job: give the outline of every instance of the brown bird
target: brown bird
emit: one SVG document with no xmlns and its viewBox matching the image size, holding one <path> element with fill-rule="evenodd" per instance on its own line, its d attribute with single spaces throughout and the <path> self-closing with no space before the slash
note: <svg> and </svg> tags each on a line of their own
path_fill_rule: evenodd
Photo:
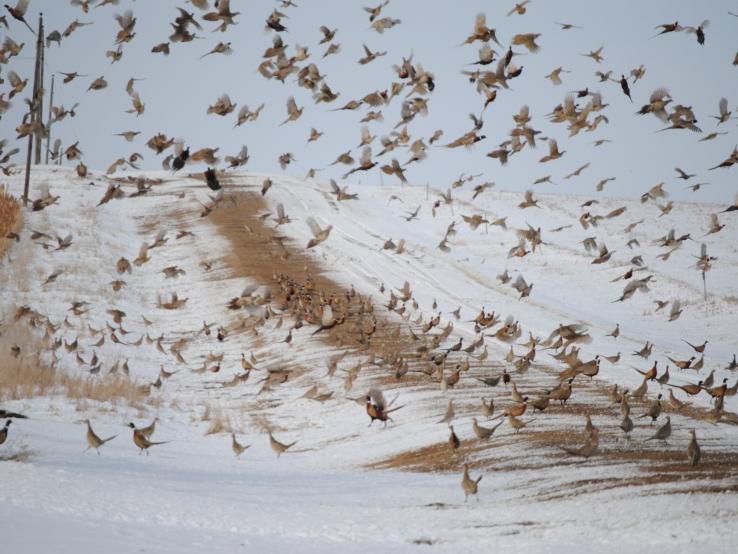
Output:
<svg viewBox="0 0 738 554">
<path fill-rule="evenodd" d="M 313 237 L 307 244 L 306 248 L 312 248 L 317 245 L 321 243 L 327 239 L 333 227 L 332 225 L 328 225 L 327 227 L 323 228 L 320 227 L 314 218 L 308 216 L 307 223 L 313 235 Z"/>
<path fill-rule="evenodd" d="M 402 184 L 406 184 L 408 182 L 404 174 L 404 170 L 403 169 L 396 158 L 393 158 L 390 165 L 386 164 L 381 166 L 380 169 L 382 172 L 388 175 L 395 175 L 399 179 Z"/>
<path fill-rule="evenodd" d="M 709 341 L 707 340 L 706 339 L 702 345 L 694 345 L 684 339 L 681 340 L 690 346 L 690 347 L 694 349 L 695 352 L 699 353 L 703 353 Z"/>
<path fill-rule="evenodd" d="M 678 31 L 682 31 L 683 27 L 679 25 L 678 21 L 673 22 L 675 23 L 661 24 L 656 26 L 655 29 L 662 29 L 658 34 L 650 38 L 653 38 L 665 34 Z"/>
<path fill-rule="evenodd" d="M 154 53 L 161 53 L 165 55 L 165 56 L 170 54 L 170 46 L 169 42 L 162 42 L 152 47 L 151 52 Z"/>
<path fill-rule="evenodd" d="M 131 41 L 135 34 L 134 30 L 137 19 L 133 15 L 132 10 L 128 10 L 122 14 L 115 14 L 114 18 L 117 22 L 120 28 L 117 34 L 115 43 L 118 44 Z"/>
<path fill-rule="evenodd" d="M 140 450 L 139 454 L 145 451 L 148 457 L 148 449 L 152 446 L 164 444 L 168 443 L 170 441 L 155 442 L 151 442 L 144 433 L 140 430 L 136 428 L 135 424 L 131 422 L 127 426 L 133 429 L 133 439 L 134 443 Z"/>
<path fill-rule="evenodd" d="M 242 453 L 250 447 L 250 445 L 243 445 L 238 442 L 236 438 L 235 433 L 231 433 L 232 439 L 232 449 L 236 457 L 239 458 Z"/>
<path fill-rule="evenodd" d="M 481 401 L 482 409 L 482 413 L 485 417 L 489 418 L 494 415 L 494 399 L 490 399 L 488 404 L 482 397 Z"/>
<path fill-rule="evenodd" d="M 156 427 L 157 422 L 158 424 L 159 418 L 155 417 L 151 424 L 143 428 L 139 429 L 140 433 L 143 434 L 148 440 L 152 436 L 155 431 Z"/>
<path fill-rule="evenodd" d="M 544 78 L 550 79 L 552 83 L 557 86 L 562 84 L 562 81 L 560 77 L 560 73 L 571 73 L 565 70 L 561 67 L 558 67 L 550 72 L 548 75 L 544 76 Z"/>
<path fill-rule="evenodd" d="M 470 44 L 476 41 L 485 42 L 492 40 L 497 44 L 501 46 L 496 36 L 496 30 L 487 27 L 486 20 L 486 16 L 484 13 L 480 13 L 475 16 L 474 28 L 472 33 L 464 42 L 464 44 Z"/>
<path fill-rule="evenodd" d="M 486 138 L 486 135 L 479 135 L 474 131 L 470 131 L 450 143 L 443 146 L 449 148 L 456 148 L 462 146 L 469 148 L 474 144 Z"/>
<path fill-rule="evenodd" d="M 132 142 L 135 138 L 141 132 L 131 131 L 124 131 L 126 132 L 116 133 L 115 136 L 120 136 L 124 138 L 127 142 Z"/>
<path fill-rule="evenodd" d="M 374 7 L 363 7 L 364 11 L 370 14 L 369 17 L 369 21 L 372 22 L 379 16 L 383 8 L 389 4 L 389 0 L 385 0 L 382 2 L 380 4 Z"/>
<path fill-rule="evenodd" d="M 101 76 L 93 81 L 89 86 L 87 90 L 87 91 L 92 90 L 96 91 L 99 90 L 106 88 L 108 84 L 106 80 L 105 80 L 103 76 Z"/>
<path fill-rule="evenodd" d="M 697 441 L 695 432 L 694 428 L 690 430 L 691 438 L 690 442 L 687 448 L 687 456 L 690 466 L 695 466 L 699 463 L 701 456 L 701 449 Z"/>
<path fill-rule="evenodd" d="M 596 50 L 590 52 L 586 54 L 580 54 L 583 56 L 592 58 L 595 62 L 600 63 L 605 59 L 601 55 L 604 47 L 602 46 Z"/>
<path fill-rule="evenodd" d="M 538 207 L 538 200 L 534 198 L 533 191 L 529 190 L 524 192 L 524 198 L 523 202 L 519 203 L 518 206 L 519 208 L 524 209 L 530 207 Z"/>
<path fill-rule="evenodd" d="M 85 77 L 88 75 L 83 75 L 79 74 L 76 72 L 68 73 L 60 72 L 61 75 L 64 75 L 63 83 L 66 84 L 78 77 Z"/>
<path fill-rule="evenodd" d="M 290 443 L 283 443 L 274 438 L 270 430 L 269 437 L 270 445 L 273 451 L 277 454 L 278 458 L 290 448 L 295 445 L 297 441 Z"/>
<path fill-rule="evenodd" d="M 460 446 L 461 444 L 459 437 L 455 433 L 452 425 L 449 425 L 450 434 L 449 436 L 448 443 L 454 453 Z"/>
<path fill-rule="evenodd" d="M 677 385 L 667 384 L 668 387 L 678 388 L 682 390 L 690 396 L 695 396 L 700 393 L 703 389 L 702 387 L 703 381 L 700 381 L 696 384 L 689 383 L 685 385 Z"/>
<path fill-rule="evenodd" d="M 534 420 L 532 419 L 526 422 L 519 419 L 508 412 L 507 416 L 508 422 L 513 429 L 514 429 L 516 433 L 519 433 L 520 429 L 524 428 L 526 425 Z"/>
<path fill-rule="evenodd" d="M 662 426 L 657 429 L 653 436 L 646 439 L 646 441 L 653 440 L 659 440 L 665 442 L 670 437 L 672 430 L 670 416 L 666 416 L 666 422 Z"/>
<path fill-rule="evenodd" d="M 673 409 L 677 411 L 679 411 L 684 408 L 687 404 L 686 403 L 679 400 L 674 396 L 673 392 L 670 388 L 669 393 L 669 402 Z"/>
<path fill-rule="evenodd" d="M 366 64 L 370 63 L 379 57 L 385 56 L 388 53 L 385 51 L 380 51 L 372 52 L 364 43 L 363 48 L 366 55 L 359 59 L 358 63 L 362 65 L 366 65 Z"/>
<path fill-rule="evenodd" d="M 291 121 L 296 121 L 303 114 L 304 107 L 300 108 L 297 107 L 294 97 L 290 96 L 287 100 L 286 104 L 288 116 L 280 125 L 281 126 Z"/>
<path fill-rule="evenodd" d="M 402 408 L 403 406 L 390 408 L 394 400 L 388 404 L 387 403 L 381 390 L 374 388 L 369 391 L 365 398 L 366 402 L 366 411 L 370 418 L 370 427 L 375 419 L 381 421 L 386 425 L 387 421 L 393 421 L 389 414 Z"/>
<path fill-rule="evenodd" d="M 494 433 L 498 427 L 504 423 L 504 420 L 500 422 L 491 428 L 484 427 L 479 425 L 476 417 L 472 417 L 473 424 L 472 428 L 474 433 L 478 438 L 482 440 L 490 438 Z"/>
<path fill-rule="evenodd" d="M 319 131 L 315 128 L 311 128 L 310 133 L 310 135 L 307 142 L 309 143 L 312 142 L 317 141 L 324 133 Z"/>
<path fill-rule="evenodd" d="M 667 358 L 674 363 L 677 368 L 682 370 L 690 368 L 693 362 L 696 358 L 693 356 L 686 360 L 676 360 L 668 356 Z"/>
<path fill-rule="evenodd" d="M 506 14 L 508 17 L 514 14 L 523 15 L 526 13 L 527 9 L 525 6 L 531 1 L 529 0 L 524 0 L 519 3 L 515 3 L 514 7 Z"/>
<path fill-rule="evenodd" d="M 543 163 L 551 161 L 559 158 L 563 156 L 566 151 L 559 151 L 558 148 L 557 141 L 553 139 L 549 139 L 548 143 L 549 145 L 549 154 L 543 157 L 539 161 L 539 163 Z"/>
<path fill-rule="evenodd" d="M 345 179 L 354 173 L 358 171 L 369 171 L 378 164 L 372 160 L 372 151 L 370 146 L 365 146 L 362 151 L 362 153 L 359 161 L 359 165 L 353 168 L 345 174 L 344 174 L 342 178 Z"/>
<path fill-rule="evenodd" d="M 204 20 L 212 22 L 220 21 L 220 25 L 216 27 L 215 31 L 225 32 L 229 25 L 235 25 L 234 17 L 240 15 L 240 12 L 230 12 L 230 0 L 220 0 L 214 4 L 218 12 L 209 12 L 202 16 Z M 277 26 L 279 26 L 279 18 L 277 15 L 276 20 L 276 25 L 268 25 L 275 30 L 279 30 Z M 270 21 L 275 14 L 280 14 L 275 10 L 270 19 Z M 283 26 L 281 30 L 287 30 Z"/>
<path fill-rule="evenodd" d="M 628 414 L 625 414 L 619 426 L 624 432 L 627 438 L 630 438 L 630 432 L 633 430 L 634 426 L 632 419 L 630 418 Z"/>
<path fill-rule="evenodd" d="M 650 417 L 652 421 L 650 422 L 652 423 L 657 420 L 660 415 L 662 410 L 661 401 L 662 396 L 660 393 L 657 398 L 649 403 L 648 407 L 646 412 L 638 417 L 643 418 Z"/>
<path fill-rule="evenodd" d="M 522 275 L 519 275 L 516 280 L 512 285 L 513 288 L 517 290 L 520 294 L 519 299 L 525 298 L 529 296 L 531 292 L 534 285 L 533 283 L 528 284 L 525 280 Z"/>
<path fill-rule="evenodd" d="M 236 108 L 236 104 L 232 102 L 228 94 L 222 94 L 216 101 L 216 102 L 208 107 L 206 113 L 209 114 L 213 113 L 221 116 L 225 116 L 231 113 Z"/>
<path fill-rule="evenodd" d="M 213 49 L 208 52 L 200 57 L 200 59 L 204 59 L 203 58 L 213 54 L 221 54 L 230 55 L 233 51 L 231 47 L 231 42 L 219 42 Z"/>
<path fill-rule="evenodd" d="M 479 50 L 478 55 L 478 61 L 472 63 L 472 65 L 490 65 L 494 60 L 495 51 L 487 44 L 484 44 Z M 496 90 L 491 90 L 488 88 L 486 88 L 485 93 L 489 95 L 494 92 L 496 97 Z"/>
<path fill-rule="evenodd" d="M 712 213 L 714 214 L 710 214 L 710 227 L 708 231 L 704 236 L 717 233 L 721 231 L 725 226 L 725 224 L 721 224 L 718 218 L 718 214 Z"/>
<path fill-rule="evenodd" d="M 473 479 L 469 476 L 468 469 L 468 464 L 464 464 L 464 472 L 462 480 L 462 488 L 464 492 L 465 496 L 465 502 L 467 501 L 469 495 L 476 495 L 478 491 L 478 485 L 484 475 L 480 475 L 477 479 Z"/>
<path fill-rule="evenodd" d="M 526 34 L 517 34 L 513 36 L 512 41 L 512 45 L 521 45 L 526 47 L 530 53 L 535 53 L 540 50 L 540 46 L 535 42 L 541 35 L 540 33 L 528 33 Z"/>
<path fill-rule="evenodd" d="M 100 454 L 99 448 L 117 436 L 117 434 L 112 436 L 105 439 L 101 439 L 93 430 L 89 419 L 84 419 L 87 426 L 87 431 L 86 438 L 88 445 L 87 450 L 94 448 L 97 452 L 99 456 Z"/>
<path fill-rule="evenodd" d="M 577 448 L 561 447 L 560 448 L 571 455 L 589 458 L 598 452 L 599 448 L 599 439 L 598 435 L 599 433 L 598 428 L 592 427 L 586 440 L 582 446 Z"/>
<path fill-rule="evenodd" d="M 563 406 L 571 396 L 572 390 L 571 384 L 572 384 L 574 378 L 570 378 L 567 382 L 560 384 L 559 387 L 548 392 L 546 396 L 551 400 L 560 401 Z"/>
<path fill-rule="evenodd" d="M 673 300 L 672 304 L 669 317 L 669 321 L 674 321 L 679 318 L 683 310 L 681 307 L 681 304 L 679 300 Z"/>
<path fill-rule="evenodd" d="M 654 381 L 656 377 L 657 373 L 657 360 L 648 371 L 643 371 L 636 368 L 632 368 L 635 370 L 642 375 L 643 375 L 645 380 Z"/>
</svg>

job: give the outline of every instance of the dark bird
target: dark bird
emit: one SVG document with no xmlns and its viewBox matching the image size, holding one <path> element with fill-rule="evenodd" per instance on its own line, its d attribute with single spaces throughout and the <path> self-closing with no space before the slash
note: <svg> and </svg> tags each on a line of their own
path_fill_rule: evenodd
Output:
<svg viewBox="0 0 738 554">
<path fill-rule="evenodd" d="M 705 20 L 696 27 L 691 27 L 689 26 L 684 28 L 685 32 L 696 35 L 697 41 L 700 46 L 704 45 L 705 40 L 705 36 L 704 29 L 709 26 L 709 20 Z"/>
<path fill-rule="evenodd" d="M 215 169 L 208 167 L 205 173 L 205 177 L 207 185 L 211 190 L 216 191 L 220 190 L 221 186 L 217 177 Z"/>
<path fill-rule="evenodd" d="M 27 22 L 24 17 L 26 13 L 28 8 L 29 0 L 18 0 L 15 7 L 12 7 L 7 4 L 4 5 L 6 9 L 14 19 L 21 22 L 25 24 L 28 29 L 35 35 L 36 34 Z"/>
<path fill-rule="evenodd" d="M 632 102 L 632 100 L 629 87 L 628 82 L 624 75 L 621 74 L 620 84 L 624 94 L 628 97 L 631 102 Z"/>
<path fill-rule="evenodd" d="M 693 174 L 688 174 L 684 171 L 678 167 L 674 170 L 679 174 L 678 177 L 684 180 L 688 180 L 693 177 L 697 175 Z"/>
<path fill-rule="evenodd" d="M 8 435 L 8 431 L 9 427 L 13 420 L 9 419 L 5 422 L 4 428 L 0 429 L 0 445 L 2 445 L 6 440 Z"/>
<path fill-rule="evenodd" d="M 656 25 L 655 29 L 661 28 L 661 31 L 657 34 L 650 38 L 653 38 L 665 34 L 669 33 L 684 30 L 679 24 L 677 20 L 673 23 Z"/>
<path fill-rule="evenodd" d="M 182 152 L 176 156 L 172 162 L 172 168 L 174 172 L 182 169 L 188 159 L 190 154 L 189 147 L 186 147 Z M 208 178 L 208 185 L 210 186 L 209 176 L 206 173 L 206 178 Z"/>
</svg>

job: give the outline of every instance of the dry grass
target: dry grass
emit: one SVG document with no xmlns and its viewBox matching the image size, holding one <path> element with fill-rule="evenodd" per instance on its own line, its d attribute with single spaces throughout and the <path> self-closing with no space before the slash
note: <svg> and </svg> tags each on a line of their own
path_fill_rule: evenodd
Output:
<svg viewBox="0 0 738 554">
<path fill-rule="evenodd" d="M 71 376 L 64 374 L 59 374 L 59 382 L 65 395 L 69 398 L 77 400 L 89 400 L 103 403 L 108 402 L 115 404 L 125 404 L 140 409 L 148 400 L 148 395 L 133 381 L 128 376 L 120 375 L 113 375 L 100 378 L 94 377 Z"/>
<path fill-rule="evenodd" d="M 149 402 L 148 395 L 135 382 L 125 375 L 112 375 L 98 376 L 72 375 L 54 369 L 43 363 L 36 354 L 30 354 L 38 351 L 38 341 L 27 327 L 21 322 L 15 322 L 0 329 L 0 352 L 4 361 L 0 366 L 0 400 L 15 400 L 46 396 L 61 395 L 77 401 L 85 400 L 116 405 L 126 405 L 139 409 Z M 15 345 L 21 346 L 21 353 L 17 358 L 10 355 L 11 347 Z"/>
<path fill-rule="evenodd" d="M 210 423 L 204 434 L 205 436 L 227 432 L 232 432 L 232 427 L 228 418 L 224 415 L 220 409 L 213 409 L 210 405 L 206 405 L 203 413 L 200 419 L 203 422 L 208 422 Z"/>
<path fill-rule="evenodd" d="M 212 418 L 209 426 L 205 433 L 206 436 L 216 434 L 218 434 L 231 431 L 231 427 L 228 421 L 220 413 L 216 413 Z"/>
<path fill-rule="evenodd" d="M 20 201 L 10 194 L 4 185 L 0 185 L 0 258 L 11 243 L 11 239 L 6 238 L 9 233 L 16 232 L 20 226 L 21 218 L 21 206 Z"/>
<path fill-rule="evenodd" d="M 140 409 L 148 400 L 148 396 L 127 376 L 116 375 L 100 377 L 71 375 L 40 365 L 19 360 L 12 359 L 0 367 L 0 400 L 15 400 L 60 394 L 76 401 L 85 400 L 116 405 L 122 404 Z"/>
</svg>

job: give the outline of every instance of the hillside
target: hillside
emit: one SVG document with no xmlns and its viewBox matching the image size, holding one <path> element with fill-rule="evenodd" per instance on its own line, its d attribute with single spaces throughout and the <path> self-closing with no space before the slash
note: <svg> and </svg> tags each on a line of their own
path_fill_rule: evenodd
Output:
<svg viewBox="0 0 738 554">
<path fill-rule="evenodd" d="M 724 551 L 736 536 L 738 456 L 737 400 L 728 394 L 720 411 L 705 390 L 692 397 L 677 386 L 709 379 L 735 387 L 735 308 L 738 302 L 735 212 L 719 213 L 720 231 L 707 236 L 711 216 L 726 206 L 649 200 L 605 198 L 585 207 L 590 198 L 534 192 L 538 205 L 522 209 L 523 194 L 486 189 L 473 199 L 475 182 L 445 192 L 423 186 L 349 185 L 345 192 L 359 197 L 339 200 L 327 182 L 253 173 L 219 173 L 222 192 L 210 192 L 199 175 L 147 172 L 116 179 L 93 173 L 83 180 L 66 168 L 34 169 L 31 198 L 59 197 L 41 211 L 25 210 L 18 241 L 8 240 L 0 266 L 0 345 L 6 365 L 0 407 L 29 416 L 15 420 L 0 453 L 4 460 L 0 474 L 0 515 L 8 529 L 10 550 L 80 552 L 105 545 L 111 552 L 233 550 L 240 546 L 257 550 L 396 551 L 427 547 L 453 552 L 489 547 L 574 552 L 636 550 L 678 545 L 684 551 Z M 629 399 L 635 428 L 628 439 L 620 428 L 621 408 L 612 402 L 611 386 L 634 391 L 655 361 L 660 375 L 669 367 L 668 385 L 650 380 L 642 397 Z M 570 401 L 536 412 L 533 404 L 597 356 L 603 357 L 596 377 L 574 376 Z M 377 387 L 396 410 L 387 425 L 369 422 L 363 397 Z M 150 454 L 140 455 L 125 424 L 147 425 L 159 417 Z M 563 451 L 585 443 L 585 415 L 599 428 L 599 451 L 587 460 Z M 521 406 L 511 398 L 512 383 L 529 402 L 519 433 L 499 414 Z M 96 453 L 84 450 L 86 417 L 101 436 L 119 435 Z M 478 494 L 466 502 L 460 485 L 464 462 L 473 476 L 483 475 Z M 326 240 L 307 250 L 310 217 L 331 230 Z M 690 466 L 685 452 L 694 428 L 703 452 L 699 465 Z M 704 283 L 696 264 L 703 241 L 714 260 Z M 318 333 L 319 317 L 330 302 L 340 323 Z M 472 417 L 487 427 L 503 422 L 490 439 L 478 440 L 472 430 Z M 508 257 L 524 229 L 541 232 L 523 245 L 526 255 Z M 640 417 L 661 392 L 662 412 L 654 423 Z M 279 458 L 270 448 L 269 431 L 282 443 L 298 442 Z M 624 287 L 637 278 L 648 286 L 619 303 Z M 649 440 L 668 417 L 673 427 L 668 441 Z M 583 337 L 569 344 L 557 328 L 574 324 Z M 482 310 L 498 320 L 477 333 L 474 321 Z M 237 460 L 231 451 L 231 431 L 249 448 Z M 513 382 L 489 387 L 479 381 L 506 372 Z M 520 274 L 533 287 L 525 298 L 511 286 Z M 673 363 L 694 356 L 702 368 L 679 370 Z M 494 399 L 494 415 L 486 421 L 479 398 Z M 499 332 L 508 317 L 520 327 L 503 340 Z M 22 175 L 9 177 L 9 192 L 20 195 Z M 456 451 L 449 446 L 449 421 L 461 442 Z M 632 355 L 648 341 L 654 345 L 648 358 Z M 569 364 L 552 356 L 580 348 Z M 131 262 L 131 273 L 115 270 L 121 257 Z M 593 265 L 604 243 L 613 255 Z M 702 357 L 683 341 L 707 345 Z M 487 219 L 473 230 L 463 217 Z M 582 242 L 591 236 L 598 246 L 588 253 Z M 689 405 L 678 408 L 667 399 L 672 394 Z M 504 285 L 497 276 L 507 270 L 512 280 Z M 683 312 L 669 320 L 675 300 Z M 658 244 L 674 228 L 674 240 Z M 444 419 L 450 400 L 456 413 Z M 619 323 L 619 337 L 608 336 Z"/>
</svg>

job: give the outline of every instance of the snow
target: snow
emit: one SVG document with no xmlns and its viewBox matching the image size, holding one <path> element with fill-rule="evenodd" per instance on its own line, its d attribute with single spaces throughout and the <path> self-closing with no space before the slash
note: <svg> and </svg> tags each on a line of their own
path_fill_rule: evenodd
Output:
<svg viewBox="0 0 738 554">
<path fill-rule="evenodd" d="M 466 375 L 456 389 L 444 392 L 430 380 L 386 386 L 384 394 L 405 406 L 386 428 L 368 423 L 363 406 L 344 399 L 363 395 L 379 369 L 364 368 L 351 392 L 343 391 L 342 378 L 325 378 L 325 358 L 338 351 L 311 337 L 311 326 L 296 330 L 292 345 L 280 343 L 289 327 L 266 323 L 258 340 L 247 332 L 220 343 L 197 332 L 206 320 L 216 328 L 232 319 L 225 302 L 255 282 L 232 274 L 224 259 L 233 245 L 200 212 L 209 192 L 200 181 L 163 173 L 141 174 L 166 181 L 142 197 L 116 200 L 95 208 L 108 183 L 97 173 L 83 181 L 64 168 L 34 168 L 31 198 L 45 182 L 60 201 L 40 212 L 25 211 L 21 238 L 0 261 L 0 322 L 9 323 L 17 307 L 26 304 L 58 323 L 68 316 L 75 329 L 60 328 L 57 335 L 69 343 L 78 335 L 84 361 L 96 353 L 102 362 L 101 380 L 115 361 L 128 360 L 132 378 L 141 384 L 154 382 L 161 366 L 177 373 L 152 392 L 153 402 L 145 408 L 71 400 L 60 395 L 5 401 L 1 407 L 28 414 L 29 420 L 16 420 L 0 455 L 28 448 L 33 453 L 27 462 L 1 462 L 0 514 L 6 551 L 39 552 L 203 552 L 265 551 L 384 552 L 426 551 L 461 552 L 483 548 L 567 552 L 643 551 L 666 547 L 687 551 L 729 552 L 738 535 L 733 524 L 738 513 L 734 468 L 738 437 L 735 425 L 715 425 L 671 412 L 675 431 L 667 447 L 645 441 L 657 428 L 637 419 L 632 443 L 621 437 L 617 408 L 592 412 L 592 418 L 607 437 L 601 449 L 615 453 L 678 452 L 666 466 L 683 462 L 689 428 L 696 428 L 706 460 L 715 460 L 717 470 L 694 479 L 645 480 L 649 458 L 614 461 L 573 459 L 549 445 L 524 441 L 525 432 L 580 435 L 583 416 L 538 414 L 518 436 L 505 423 L 483 449 L 472 449 L 471 419 L 482 396 L 494 396 L 498 407 L 507 404 L 507 390 L 486 388 Z M 328 239 L 310 253 L 334 281 L 373 297 L 378 307 L 407 280 L 420 307 L 411 316 L 433 317 L 432 302 L 454 329 L 444 348 L 463 338 L 465 347 L 475 339 L 472 320 L 482 307 L 521 321 L 523 343 L 529 332 L 544 339 L 560 323 L 584 322 L 593 339 L 582 347 L 581 359 L 622 352 L 619 364 L 604 363 L 595 383 L 634 388 L 642 378 L 630 367 L 671 366 L 672 383 L 697 382 L 714 370 L 715 383 L 736 378 L 726 367 L 736 349 L 737 256 L 735 214 L 720 214 L 723 231 L 703 238 L 709 216 L 722 206 L 679 203 L 663 218 L 655 204 L 607 197 L 586 209 L 598 215 L 626 205 L 626 214 L 584 231 L 577 221 L 586 198 L 536 193 L 541 208 L 518 209 L 522 195 L 488 190 L 472 202 L 470 185 L 452 191 L 453 203 L 430 210 L 440 191 L 430 188 L 348 184 L 360 199 L 336 202 L 327 183 L 268 175 L 275 182 L 264 198 L 273 213 L 281 202 L 292 221 L 278 229 L 300 250 L 312 236 L 306 218 L 334 227 Z M 484 474 L 477 497 L 464 502 L 460 471 L 371 470 L 368 466 L 409 451 L 446 443 L 448 427 L 438 423 L 451 397 L 456 405 L 455 429 L 464 443 L 473 476 Z M 221 387 L 240 371 L 240 352 L 254 352 L 261 368 L 307 367 L 306 374 L 260 395 L 255 371 L 245 385 Z M 113 308 L 125 311 L 123 343 L 164 334 L 164 355 L 146 342 L 139 348 L 107 341 L 98 348 L 87 326 L 104 329 Z M 640 253 L 653 279 L 648 292 L 615 304 L 626 281 L 610 282 L 630 268 L 629 259 Z M 151 448 L 150 455 L 140 455 L 130 440 L 129 420 L 145 426 L 158 414 L 155 441 L 171 441 Z M 238 460 L 233 456 L 228 433 L 206 434 L 205 408 L 228 421 L 242 443 L 252 445 Z M 556 383 L 554 377 L 534 386 L 545 368 L 565 369 L 540 348 L 530 376 L 519 376 L 519 386 L 532 392 Z M 169 241 L 148 251 L 151 260 L 120 277 L 113 269 L 118 258 L 136 259 L 142 241 L 151 242 L 163 228 Z M 544 246 L 523 258 L 506 258 L 527 223 L 542 229 Z M 180 337 L 190 340 L 181 352 L 191 370 L 202 366 L 209 353 L 224 354 L 221 372 L 197 374 L 176 363 L 169 349 Z M 677 371 L 665 356 L 684 360 L 693 354 L 682 338 L 696 344 L 709 339 L 702 371 Z M 655 257 L 666 251 L 652 242 L 672 228 L 693 235 L 664 262 Z M 701 240 L 717 259 L 707 277 L 708 301 L 702 299 L 702 277 L 694 265 Z M 597 266 L 579 242 L 592 235 L 615 251 L 610 261 Z M 232 174 L 226 191 L 259 192 L 265 174 Z M 31 229 L 74 239 L 65 250 L 42 249 L 30 239 Z M 85 417 L 102 437 L 118 434 L 99 454 L 85 451 Z M 528 299 L 495 278 L 505 269 L 535 285 Z M 487 337 L 490 364 L 485 374 L 498 374 L 509 346 Z M 506 215 L 508 229 L 483 225 L 473 232 L 460 217 L 479 213 L 491 220 Z M 298 443 L 278 459 L 270 448 L 262 423 L 267 421 L 280 441 Z M 655 313 L 653 301 L 679 299 L 685 311 L 677 321 L 668 322 L 668 307 Z M 58 370 L 84 376 L 86 369 L 60 348 Z M 188 301 L 182 310 L 156 309 L 156 301 L 174 292 Z M 300 397 L 313 384 L 336 394 L 322 404 Z M 78 319 L 67 310 L 74 300 L 90 301 L 91 311 Z M 656 346 L 648 362 L 630 355 L 648 339 Z M 402 255 L 381 248 L 387 238 L 407 241 Z M 448 225 L 455 221 L 457 233 L 448 239 L 449 253 L 437 248 Z M 187 274 L 167 280 L 160 270 L 175 264 Z M 339 364 L 339 372 L 367 358 L 355 352 Z M 578 400 L 596 401 L 596 393 L 583 385 Z M 108 282 L 121 277 L 128 285 L 113 294 Z M 22 191 L 21 175 L 9 178 L 10 191 Z M 41 284 L 56 269 L 65 270 L 53 284 Z M 417 220 L 406 222 L 405 214 L 421 205 Z M 628 235 L 623 228 L 640 218 L 645 221 Z M 622 330 L 618 340 L 606 336 L 618 322 Z M 725 411 L 737 410 L 736 397 L 726 398 Z M 708 409 L 704 393 L 689 401 Z M 203 259 L 214 262 L 210 273 L 198 266 Z M 626 247 L 630 238 L 638 238 L 641 247 Z M 407 327 L 397 314 L 383 315 Z M 195 236 L 174 238 L 184 228 Z M 614 479 L 632 484 L 608 487 Z M 459 321 L 450 316 L 461 305 Z M 141 315 L 154 322 L 145 328 Z M 471 372 L 484 374 L 475 362 Z M 634 405 L 633 418 L 644 410 Z"/>
</svg>

